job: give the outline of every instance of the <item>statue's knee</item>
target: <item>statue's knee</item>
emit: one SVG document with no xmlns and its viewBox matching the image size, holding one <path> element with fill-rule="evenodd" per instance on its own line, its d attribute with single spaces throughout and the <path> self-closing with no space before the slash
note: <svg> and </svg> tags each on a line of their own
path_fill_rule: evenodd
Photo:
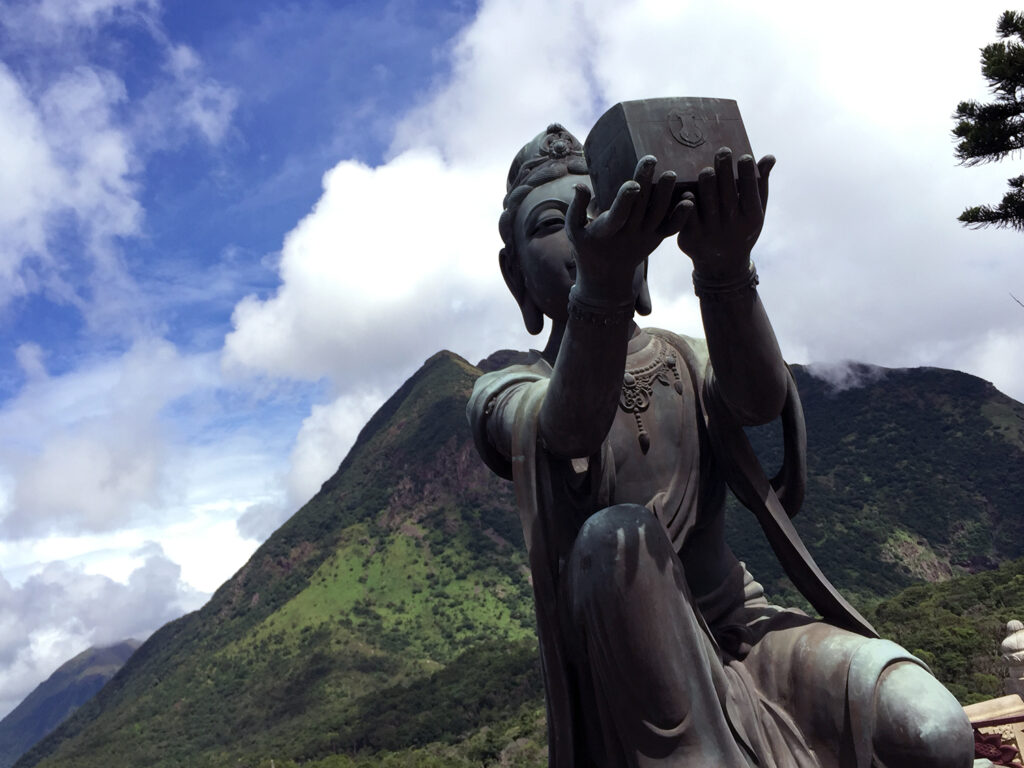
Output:
<svg viewBox="0 0 1024 768">
<path fill-rule="evenodd" d="M 952 694 L 921 666 L 908 662 L 900 662 L 889 667 L 882 676 L 877 692 L 876 727 L 874 743 L 876 754 L 885 766 L 905 768 L 968 768 L 972 765 L 974 752 L 973 733 L 965 713 Z"/>
<path fill-rule="evenodd" d="M 588 561 L 592 564 L 595 559 L 603 560 L 615 557 L 625 545 L 644 533 L 650 525 L 659 525 L 651 512 L 643 506 L 634 504 L 619 504 L 599 511 L 591 516 L 581 528 L 573 548 L 573 557 L 583 566 Z"/>
<path fill-rule="evenodd" d="M 620 581 L 632 582 L 638 568 L 648 563 L 652 537 L 655 549 L 671 551 L 671 546 L 660 524 L 651 512 L 643 506 L 632 504 L 621 504 L 601 510 L 590 517 L 581 528 L 573 547 L 569 565 L 569 585 L 577 605 L 595 598 L 602 601 L 608 593 L 621 587 Z"/>
</svg>

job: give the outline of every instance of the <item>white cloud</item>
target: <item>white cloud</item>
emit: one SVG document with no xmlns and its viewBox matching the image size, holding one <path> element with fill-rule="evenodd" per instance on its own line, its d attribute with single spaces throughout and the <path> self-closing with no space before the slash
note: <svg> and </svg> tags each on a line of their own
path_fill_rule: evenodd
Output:
<svg viewBox="0 0 1024 768">
<path fill-rule="evenodd" d="M 60 562 L 51 563 L 19 585 L 14 587 L 0 574 L 0 718 L 5 715 L 44 678 L 65 661 L 91 645 L 104 645 L 130 638 L 143 640 L 156 629 L 185 611 L 198 608 L 209 597 L 182 583 L 180 566 L 167 558 L 159 544 L 148 542 L 136 554 L 143 562 L 129 574 L 127 583 L 120 583 L 103 576 L 90 574 Z"/>
<path fill-rule="evenodd" d="M 140 12 L 153 12 L 159 5 L 158 0 L 42 0 L 35 4 L 29 4 L 27 12 L 34 15 L 36 23 L 44 22 L 58 28 L 77 27 L 94 28 L 111 20 L 117 13 Z"/>
<path fill-rule="evenodd" d="M 245 408 L 222 409 L 239 395 L 221 386 L 215 355 L 183 355 L 168 341 L 148 338 L 121 355 L 96 359 L 66 373 L 49 373 L 44 366 L 46 351 L 34 343 L 19 347 L 18 358 L 29 377 L 19 395 L 0 406 L 0 430 L 6 437 L 0 449 L 0 558 L 0 710 L 5 711 L 62 662 L 90 644 L 144 636 L 183 611 L 196 607 L 243 564 L 258 543 L 238 535 L 235 520 L 247 505 L 281 497 L 287 449 L 253 429 L 225 429 L 218 421 L 235 419 Z"/>
<path fill-rule="evenodd" d="M 22 537 L 45 533 L 58 527 L 65 531 L 103 531 L 123 526 L 152 510 L 162 497 L 170 480 L 164 470 L 167 438 L 159 417 L 162 409 L 186 393 L 211 384 L 202 358 L 183 359 L 172 345 L 159 339 L 138 343 L 122 357 L 104 361 L 58 377 L 37 376 L 29 380 L 20 395 L 0 408 L 0 429 L 10 437 L 0 452 L 0 461 L 11 480 L 0 528 L 6 536 Z"/>
<path fill-rule="evenodd" d="M 393 159 L 373 169 L 345 160 L 328 173 L 318 206 L 285 238 L 279 292 L 265 301 L 250 296 L 237 306 L 224 354 L 227 366 L 304 379 L 326 377 L 342 392 L 370 377 L 391 384 L 442 345 L 476 358 L 491 348 L 527 343 L 492 256 L 500 246 L 495 226 L 507 165 L 519 145 L 554 120 L 581 132 L 610 104 L 621 99 L 678 94 L 736 97 L 755 150 L 777 154 L 768 221 L 755 255 L 762 278 L 762 292 L 785 352 L 797 362 L 853 359 L 892 366 L 928 364 L 990 372 L 1005 391 L 1024 391 L 1024 369 L 986 341 L 990 334 L 1012 335 L 1018 318 L 990 298 L 1006 285 L 1024 284 L 1017 233 L 964 231 L 954 219 L 965 204 L 1001 195 L 1007 168 L 962 169 L 953 161 L 950 113 L 961 98 L 985 95 L 978 69 L 978 48 L 990 40 L 1001 6 L 986 3 L 966 13 L 933 11 L 920 35 L 908 35 L 921 21 L 912 10 L 887 8 L 884 25 L 871 5 L 851 10 L 801 4 L 764 8 L 739 2 L 715 4 L 649 2 L 548 4 L 490 0 L 453 44 L 451 76 L 397 124 Z M 687 259 L 667 245 L 651 261 L 656 324 L 697 333 Z"/>
<path fill-rule="evenodd" d="M 327 377 L 340 389 L 374 386 L 388 392 L 439 347 L 485 350 L 497 339 L 509 338 L 517 330 L 516 309 L 496 280 L 498 247 L 494 235 L 503 189 L 493 181 L 506 173 L 498 165 L 485 168 L 446 166 L 436 151 L 410 150 L 375 170 L 350 160 L 339 164 L 324 177 L 324 193 L 314 210 L 285 239 L 280 265 L 282 284 L 276 295 L 264 301 L 250 295 L 237 305 L 233 319 L 235 329 L 225 341 L 225 363 L 229 370 L 247 369 L 272 375 L 311 380 Z"/>
<path fill-rule="evenodd" d="M 156 502 L 161 454 L 147 435 L 135 433 L 112 440 L 90 435 L 59 435 L 45 445 L 44 451 L 19 473 L 11 511 L 4 520 L 3 530 L 6 535 L 17 537 L 61 527 L 89 531 L 121 527 L 130 521 L 143 505 L 151 508 Z"/>
<path fill-rule="evenodd" d="M 131 178 L 135 161 L 130 137 L 117 123 L 116 108 L 126 97 L 124 83 L 110 71 L 82 66 L 60 76 L 40 97 L 39 108 L 51 152 L 61 166 L 64 198 L 53 202 L 61 202 L 73 211 L 85 230 L 93 246 L 104 244 L 109 238 L 137 234 L 141 216 L 141 208 L 135 198 L 135 185 Z"/>
<path fill-rule="evenodd" d="M 159 0 L 3 0 L 0 4 L 0 25 L 7 34 L 7 44 L 15 46 L 49 46 L 54 57 L 66 57 L 85 42 L 94 37 L 106 26 L 113 23 L 131 24 L 145 28 L 155 23 L 155 14 L 160 5 Z"/>
<path fill-rule="evenodd" d="M 594 61 L 594 27 L 600 24 L 604 13 L 614 5 L 609 2 L 523 0 L 481 3 L 476 19 L 460 33 L 451 51 L 452 76 L 398 124 L 392 149 L 397 153 L 412 148 L 439 148 L 446 160 L 458 166 L 499 163 L 502 168 L 495 179 L 501 185 L 511 159 L 517 148 L 553 121 L 570 126 L 585 125 L 592 116 L 595 94 L 590 84 L 590 71 Z M 491 177 L 490 195 L 499 193 Z"/>
<path fill-rule="evenodd" d="M 316 493 L 327 479 L 331 477 L 354 443 L 358 433 L 385 399 L 379 391 L 344 394 L 328 405 L 314 405 L 310 415 L 303 422 L 295 441 L 290 460 L 290 468 L 288 480 L 288 498 L 292 507 L 298 508 Z"/>
<path fill-rule="evenodd" d="M 1018 401 L 1024 402 L 1024 310 L 1020 310 L 1021 319 L 1016 328 L 1004 331 L 998 330 L 991 331 L 975 346 L 967 352 L 965 362 L 967 367 L 978 376 L 995 383 L 998 388 Z"/>
<path fill-rule="evenodd" d="M 830 385 L 832 391 L 839 392 L 872 384 L 885 378 L 890 369 L 852 361 L 840 361 L 835 363 L 815 363 L 807 366 L 807 372 Z"/>
<path fill-rule="evenodd" d="M 233 89 L 205 75 L 201 59 L 195 51 L 186 45 L 173 43 L 161 34 L 157 34 L 158 38 L 165 47 L 165 71 L 168 77 L 157 85 L 139 101 L 138 108 L 132 118 L 132 129 L 143 151 L 161 150 L 178 147 L 194 135 L 200 136 L 208 145 L 217 145 L 225 138 L 238 102 L 238 93 Z"/>
<path fill-rule="evenodd" d="M 262 542 L 271 535 L 291 514 L 291 510 L 279 501 L 263 501 L 248 505 L 236 521 L 237 534 L 246 539 Z"/>
<path fill-rule="evenodd" d="M 41 292 L 51 301 L 78 307 L 92 330 L 129 337 L 151 332 L 136 283 L 120 259 L 119 240 L 142 234 L 144 214 L 139 198 L 139 185 L 146 159 L 153 151 L 177 147 L 193 136 L 215 146 L 228 133 L 238 94 L 205 75 L 196 52 L 167 38 L 155 14 L 159 4 L 148 0 L 45 0 L 38 2 L 0 4 L 0 24 L 9 46 L 29 51 L 37 66 L 15 70 L 0 62 L 0 140 L 5 148 L 0 160 L 0 308 L 17 296 Z M 149 89 L 129 100 L 123 74 L 96 64 L 90 57 L 91 44 L 107 29 L 126 25 L 139 29 L 166 59 L 165 76 L 154 78 Z"/>
<path fill-rule="evenodd" d="M 56 215 L 71 212 L 82 227 L 88 243 L 95 247 L 113 238 L 137 233 L 142 209 L 135 198 L 133 149 L 131 139 L 117 121 L 116 108 L 126 98 L 122 81 L 110 71 L 82 65 L 60 74 L 34 98 L 8 68 L 0 63 L 0 137 L 6 150 L 0 160 L 0 221 L 3 233 L 2 267 L 6 273 L 17 277 L 22 261 L 29 256 L 44 257 L 48 265 L 54 265 L 48 252 L 49 230 Z M 19 293 L 29 287 L 22 278 Z"/>
<path fill-rule="evenodd" d="M 29 342 L 19 345 L 15 351 L 15 357 L 19 365 L 29 380 L 36 380 L 45 379 L 47 375 L 44 362 L 43 363 L 44 353 L 38 344 Z"/>
<path fill-rule="evenodd" d="M 51 148 L 45 138 L 41 118 L 10 71 L 0 63 L 0 142 L 6 149 L 0 161 L 0 307 L 14 296 L 23 294 L 33 288 L 34 279 L 21 273 L 22 262 L 31 256 L 40 257 L 45 253 L 47 217 L 54 208 L 61 206 L 63 178 L 55 163 Z"/>
<path fill-rule="evenodd" d="M 452 52 L 452 77 L 398 123 L 390 162 L 376 168 L 345 160 L 324 176 L 324 193 L 314 209 L 285 239 L 280 266 L 282 284 L 276 295 L 264 300 L 251 295 L 237 305 L 233 318 L 234 330 L 225 341 L 226 368 L 308 380 L 327 377 L 339 391 L 363 387 L 368 381 L 388 392 L 440 347 L 452 349 L 477 361 L 495 348 L 536 344 L 523 332 L 519 315 L 497 272 L 497 223 L 509 161 L 520 145 L 554 121 L 585 126 L 594 102 L 586 85 L 589 75 L 588 42 L 592 39 L 582 2 L 551 4 L 533 0 L 525 4 L 483 3 L 476 21 L 461 32 Z"/>
</svg>

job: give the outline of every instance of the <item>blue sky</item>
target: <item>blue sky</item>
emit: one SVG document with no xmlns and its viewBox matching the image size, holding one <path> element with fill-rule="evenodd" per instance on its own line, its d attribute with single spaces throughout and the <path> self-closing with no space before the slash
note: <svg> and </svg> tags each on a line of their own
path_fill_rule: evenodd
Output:
<svg viewBox="0 0 1024 768">
<path fill-rule="evenodd" d="M 1021 234 L 963 231 L 954 218 L 967 204 L 996 201 L 1016 164 L 960 169 L 952 158 L 951 113 L 960 99 L 985 96 L 977 50 L 993 38 L 998 2 L 920 15 L 889 4 L 866 3 L 842 12 L 803 2 L 769 10 L 756 3 L 631 0 L 274 3 L 178 0 L 0 0 L 0 480 L 0 716 L 64 660 L 91 643 L 141 636 L 201 602 L 331 474 L 371 411 L 433 352 L 445 346 L 475 361 L 494 348 L 532 346 L 497 271 L 497 225 L 508 162 L 521 144 L 556 119 L 583 137 L 603 110 L 620 100 L 668 94 L 737 98 L 755 151 L 777 154 L 768 220 L 756 253 L 763 297 L 787 357 L 841 380 L 849 359 L 889 366 L 937 365 L 967 370 L 1024 399 L 1024 312 L 1008 295 L 1024 296 Z M 668 243 L 652 259 L 653 325 L 702 334 L 685 258 Z"/>
<path fill-rule="evenodd" d="M 141 289 L 141 296 L 117 298 L 135 302 L 136 322 L 153 328 L 183 349 L 215 350 L 221 345 L 235 301 L 251 292 L 268 294 L 277 284 L 273 255 L 282 237 L 310 208 L 320 194 L 320 176 L 342 157 L 379 164 L 390 143 L 388 124 L 445 72 L 443 46 L 474 10 L 469 3 L 315 3 L 283 7 L 225 2 L 183 3 L 158 8 L 112 6 L 109 13 L 96 12 L 88 26 L 47 30 L 37 17 L 25 23 L 39 32 L 3 38 L 3 63 L 31 97 L 51 86 L 55 78 L 83 68 L 118 79 L 123 90 L 111 107 L 110 122 L 126 131 L 133 167 L 127 176 L 145 216 L 137 235 L 117 242 L 126 275 Z M 82 315 L 71 303 L 32 293 L 13 305 L 3 331 L 4 382 L 17 389 L 15 347 L 31 340 L 47 348 L 48 369 L 55 374 L 70 369 L 82 353 Z M 81 222 L 53 222 L 52 248 L 62 252 L 62 270 L 86 302 L 99 298 L 88 283 L 92 263 L 76 253 L 81 243 Z M 182 125 L 174 109 L 194 96 L 207 100 L 215 135 L 207 136 L 201 124 Z M 187 46 L 196 70 L 187 83 L 172 83 L 167 61 L 175 47 Z M 108 328 L 91 329 L 98 337 L 121 336 L 122 346 L 131 339 Z M 140 114 L 141 101 L 165 101 L 147 115 Z M 13 3 L 12 7 L 30 14 L 33 3 Z"/>
</svg>

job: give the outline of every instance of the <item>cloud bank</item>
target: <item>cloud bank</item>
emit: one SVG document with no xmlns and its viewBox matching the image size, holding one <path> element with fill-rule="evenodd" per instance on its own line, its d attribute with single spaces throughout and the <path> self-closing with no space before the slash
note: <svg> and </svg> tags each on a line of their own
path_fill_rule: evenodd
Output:
<svg viewBox="0 0 1024 768">
<path fill-rule="evenodd" d="M 909 9 L 888 8 L 882 26 L 870 8 L 843 11 L 798 5 L 767 9 L 742 4 L 588 3 L 545 4 L 490 0 L 452 45 L 451 76 L 397 124 L 392 159 L 374 169 L 344 160 L 325 176 L 323 195 L 311 213 L 285 238 L 278 293 L 267 298 L 249 297 L 237 306 L 225 348 L 225 364 L 265 375 L 327 380 L 346 393 L 370 375 L 391 385 L 439 347 L 449 347 L 473 360 L 500 346 L 539 344 L 525 335 L 496 268 L 496 222 L 507 164 L 518 147 L 551 121 L 562 121 L 582 137 L 601 111 L 619 99 L 672 94 L 717 95 L 738 99 L 755 149 L 777 154 L 768 220 L 756 253 L 765 301 L 787 356 L 798 362 L 852 359 L 891 366 L 938 365 L 977 371 L 1011 394 L 1024 398 L 1024 338 L 1019 307 L 1000 299 L 1005 285 L 1024 281 L 1016 234 L 964 231 L 954 218 L 967 201 L 993 195 L 1006 171 L 978 174 L 953 165 L 949 114 L 958 99 L 978 94 L 977 49 L 990 38 L 996 12 L 930 14 L 928 34 L 905 39 L 918 17 Z M 686 259 L 668 244 L 652 258 L 654 324 L 700 334 Z M 842 37 L 821 33 L 842 26 Z"/>
<path fill-rule="evenodd" d="M 123 584 L 103 576 L 86 574 L 82 569 L 55 562 L 15 587 L 0 575 L 0 712 L 5 714 L 14 707 L 41 681 L 67 660 L 91 645 L 105 645 L 129 638 L 144 640 L 159 626 L 200 605 L 209 595 L 201 594 L 180 580 L 180 567 L 165 556 L 159 544 L 150 542 L 135 554 L 145 560 Z"/>
</svg>

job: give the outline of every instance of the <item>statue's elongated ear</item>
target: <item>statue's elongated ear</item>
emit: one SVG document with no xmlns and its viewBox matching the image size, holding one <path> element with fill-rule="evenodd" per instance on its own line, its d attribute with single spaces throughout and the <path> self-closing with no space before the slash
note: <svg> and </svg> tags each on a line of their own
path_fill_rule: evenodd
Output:
<svg viewBox="0 0 1024 768">
<path fill-rule="evenodd" d="M 526 288 L 525 281 L 518 259 L 506 247 L 499 252 L 499 261 L 502 274 L 511 293 L 520 307 L 525 325 L 528 332 L 533 335 L 537 335 L 543 330 L 544 320 L 543 313 L 530 296 Z"/>
<path fill-rule="evenodd" d="M 637 294 L 635 304 L 635 310 L 637 314 L 644 316 L 650 315 L 652 308 L 652 302 L 647 277 L 648 262 L 646 259 L 643 264 L 643 277 L 637 290 Z"/>
<path fill-rule="evenodd" d="M 652 308 L 652 303 L 648 283 L 644 280 L 636 298 L 635 305 L 635 310 L 637 314 L 644 316 L 650 315 Z"/>
</svg>

